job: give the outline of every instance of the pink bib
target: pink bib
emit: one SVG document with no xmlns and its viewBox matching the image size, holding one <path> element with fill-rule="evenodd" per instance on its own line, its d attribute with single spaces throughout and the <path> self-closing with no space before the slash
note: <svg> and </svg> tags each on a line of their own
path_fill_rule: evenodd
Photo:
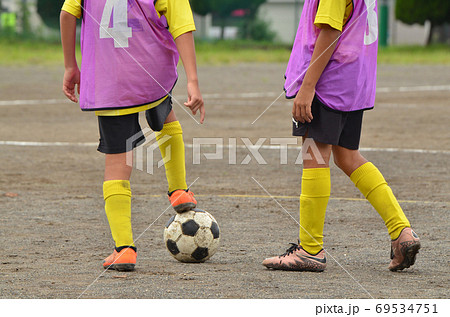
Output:
<svg viewBox="0 0 450 317">
<path fill-rule="evenodd" d="M 352 15 L 343 28 L 342 34 L 337 43 L 336 48 L 330 60 L 316 86 L 316 93 L 319 99 L 330 108 L 341 111 L 352 111 L 373 108 L 375 100 L 377 60 L 378 36 L 377 3 L 373 0 L 354 0 L 354 9 Z M 316 41 L 321 30 L 314 25 L 319 0 L 306 0 L 303 9 L 298 30 L 289 62 L 287 66 L 285 88 L 287 98 L 294 98 L 298 92 L 310 63 Z"/>
<path fill-rule="evenodd" d="M 84 0 L 84 7 L 82 24 L 81 41 L 82 58 L 80 104 L 82 110 L 93 110 L 127 108 L 147 104 L 160 99 L 169 93 L 177 81 L 177 67 L 179 56 L 172 36 L 168 29 L 165 17 L 159 18 L 155 8 L 153 0 Z"/>
</svg>

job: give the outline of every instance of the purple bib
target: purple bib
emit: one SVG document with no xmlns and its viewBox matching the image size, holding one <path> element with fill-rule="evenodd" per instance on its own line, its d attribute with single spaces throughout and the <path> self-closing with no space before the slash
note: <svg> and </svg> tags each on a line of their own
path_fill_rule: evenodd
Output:
<svg viewBox="0 0 450 317">
<path fill-rule="evenodd" d="M 82 55 L 80 105 L 83 110 L 93 110 L 127 108 L 147 104 L 161 99 L 171 91 L 177 80 L 177 67 L 179 56 L 172 36 L 168 29 L 165 17 L 159 18 L 155 8 L 153 0 L 84 0 L 84 6 L 81 37 L 81 47 Z"/>
<path fill-rule="evenodd" d="M 319 99 L 330 108 L 341 111 L 352 111 L 373 108 L 375 102 L 378 36 L 377 3 L 373 0 L 355 0 L 353 12 L 350 18 L 344 26 L 335 50 L 316 86 L 316 93 Z M 289 62 L 287 66 L 285 88 L 287 98 L 294 98 L 298 92 L 310 63 L 315 44 L 320 31 L 314 24 L 319 0 L 306 0 L 303 9 L 298 30 Z"/>
</svg>

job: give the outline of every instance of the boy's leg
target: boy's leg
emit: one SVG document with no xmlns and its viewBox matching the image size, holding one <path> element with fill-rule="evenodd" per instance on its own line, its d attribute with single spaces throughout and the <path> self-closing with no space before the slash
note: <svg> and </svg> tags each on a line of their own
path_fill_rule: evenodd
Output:
<svg viewBox="0 0 450 317">
<path fill-rule="evenodd" d="M 381 173 L 373 164 L 369 162 L 362 156 L 358 150 L 351 150 L 338 146 L 333 146 L 333 152 L 335 163 L 340 168 L 348 175 L 355 185 L 369 201 L 381 216 L 384 221 L 392 240 L 397 239 L 401 232 L 406 227 L 410 227 L 410 224 L 393 193 Z"/>
<path fill-rule="evenodd" d="M 323 248 L 323 232 L 326 209 L 330 194 L 330 177 L 329 160 L 331 153 L 331 145 L 315 142 L 307 146 L 305 144 L 305 140 L 312 141 L 312 139 L 303 139 L 303 149 L 308 148 L 311 150 L 311 146 L 315 147 L 315 151 L 308 153 L 303 152 L 303 159 L 302 190 L 300 198 L 300 246 L 294 245 L 288 249 L 286 253 L 281 256 L 270 258 L 263 261 L 263 265 L 269 268 L 285 270 L 314 271 L 323 271 L 326 266 L 326 260 Z M 316 157 L 313 153 L 320 153 L 320 157 Z M 312 159 L 305 159 L 307 154 Z"/>
<path fill-rule="evenodd" d="M 164 123 L 163 129 L 159 132 L 156 132 L 156 136 L 164 163 L 168 185 L 168 189 L 169 193 L 180 189 L 185 190 L 187 189 L 185 163 L 185 148 L 183 138 L 183 132 L 180 124 L 173 110 L 172 110 L 167 117 Z"/>
<path fill-rule="evenodd" d="M 127 153 L 119 154 L 106 154 L 105 161 L 105 180 L 103 186 L 106 213 L 115 245 L 115 250 L 109 257 L 104 260 L 103 267 L 107 268 L 126 271 L 133 270 L 136 262 L 136 249 L 133 238 L 131 222 L 131 190 L 129 181 L 131 173 L 131 166 L 127 165 Z"/>
<path fill-rule="evenodd" d="M 390 270 L 401 270 L 414 264 L 416 255 L 420 247 L 419 237 L 411 230 L 411 226 L 403 211 L 389 186 L 381 173 L 373 164 L 369 162 L 360 154 L 358 150 L 351 150 L 338 146 L 333 146 L 333 154 L 336 165 L 342 169 L 350 178 L 381 216 L 385 223 L 392 241 L 391 259 Z"/>
<path fill-rule="evenodd" d="M 186 182 L 185 157 L 185 148 L 183 138 L 183 132 L 180 124 L 173 110 L 171 110 L 164 123 L 162 130 L 156 133 L 156 136 L 164 163 L 168 185 L 169 198 L 173 207 L 174 207 L 177 212 L 183 212 L 195 208 L 197 203 L 192 192 L 189 191 Z"/>
<path fill-rule="evenodd" d="M 331 110 L 315 96 L 311 106 L 311 110 L 314 118 L 310 123 L 302 123 L 292 120 L 293 136 L 303 136 L 303 165 L 302 183 L 300 199 L 300 246 L 294 244 L 283 255 L 264 260 L 263 265 L 270 268 L 286 270 L 313 271 L 323 271 L 326 266 L 326 259 L 323 247 L 323 234 L 325 215 L 330 193 L 331 182 L 330 177 L 329 161 L 333 144 L 338 144 L 341 133 L 346 120 L 346 114 Z"/>
<path fill-rule="evenodd" d="M 134 269 L 136 262 L 136 248 L 133 242 L 133 238 L 131 222 L 131 197 L 130 178 L 132 170 L 132 152 L 126 152 L 132 150 L 127 148 L 127 140 L 130 138 L 136 139 L 132 145 L 133 148 L 146 139 L 142 136 L 139 136 L 141 129 L 138 122 L 138 114 L 115 117 L 98 117 L 100 133 L 100 144 L 98 150 L 105 154 L 105 171 L 103 187 L 103 191 L 105 203 L 105 209 L 115 246 L 114 252 L 104 260 L 103 267 L 107 269 L 114 269 L 128 271 Z"/>
<path fill-rule="evenodd" d="M 331 187 L 329 162 L 332 145 L 314 142 L 314 146 L 320 151 L 321 159 L 310 154 L 312 159 L 307 159 L 304 156 L 303 165 L 303 169 L 300 202 L 300 230 L 299 234 L 301 247 L 310 254 L 318 254 L 323 248 L 323 232 L 326 209 L 330 195 Z M 303 144 L 305 147 L 305 138 Z"/>
<path fill-rule="evenodd" d="M 126 153 L 122 153 L 120 154 L 106 154 L 105 159 L 105 180 L 103 185 L 103 189 L 105 204 L 105 209 L 111 230 L 112 235 L 115 242 L 115 247 L 118 248 L 125 246 L 134 246 L 131 225 L 131 190 L 130 185 L 131 167 L 126 164 Z"/>
</svg>

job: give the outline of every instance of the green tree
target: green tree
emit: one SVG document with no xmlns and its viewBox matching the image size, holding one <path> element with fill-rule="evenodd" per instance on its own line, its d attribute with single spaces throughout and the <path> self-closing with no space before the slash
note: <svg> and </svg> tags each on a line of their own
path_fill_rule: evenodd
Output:
<svg viewBox="0 0 450 317">
<path fill-rule="evenodd" d="M 212 12 L 212 5 L 211 7 L 212 2 L 211 1 L 199 0 L 190 0 L 190 3 L 193 11 L 197 13 L 197 14 L 201 16 L 205 16 L 210 13 Z M 200 37 L 204 39 L 207 37 L 206 30 L 206 23 L 205 19 L 201 19 Z"/>
<path fill-rule="evenodd" d="M 219 21 L 221 28 L 221 39 L 223 39 L 225 27 L 233 11 L 239 9 L 244 9 L 247 13 L 244 19 L 243 32 L 245 38 L 249 38 L 251 35 L 252 24 L 257 21 L 257 12 L 261 4 L 267 1 L 265 0 L 248 0 L 244 1 L 240 0 L 190 0 L 192 8 L 196 13 L 203 16 L 212 13 Z"/>
<path fill-rule="evenodd" d="M 212 12 L 212 5 L 213 1 L 203 0 L 190 0 L 191 7 L 193 11 L 202 16 L 204 16 Z"/>
<path fill-rule="evenodd" d="M 3 0 L 0 0 L 0 17 L 1 19 L 1 14 L 3 10 L 2 1 Z M 0 20 L 0 32 L 2 29 L 2 24 Z"/>
<path fill-rule="evenodd" d="M 212 2 L 211 3 L 212 13 L 219 19 L 221 28 L 221 39 L 224 39 L 225 28 L 227 25 L 228 20 L 230 17 L 232 12 L 237 9 L 240 9 L 243 1 L 239 0 L 223 0 L 219 1 L 213 0 L 208 0 Z"/>
<path fill-rule="evenodd" d="M 396 18 L 409 25 L 417 23 L 423 25 L 427 21 L 429 21 L 431 26 L 427 41 L 427 45 L 431 44 L 434 29 L 438 26 L 442 25 L 450 20 L 450 1 L 434 0 L 422 1 L 424 0 L 396 0 Z"/>
<path fill-rule="evenodd" d="M 242 1 L 242 8 L 247 10 L 247 14 L 244 19 L 244 22 L 242 28 L 243 37 L 247 39 L 254 39 L 259 40 L 259 38 L 255 38 L 254 34 L 260 34 L 261 32 L 258 33 L 258 28 L 264 27 L 264 29 L 268 29 L 267 25 L 263 21 L 258 19 L 257 15 L 259 7 L 267 0 L 248 0 L 246 1 Z M 267 32 L 271 32 L 267 30 Z"/>
<path fill-rule="evenodd" d="M 38 0 L 37 3 L 37 7 L 38 13 L 41 17 L 44 23 L 48 26 L 53 28 L 58 27 L 59 27 L 59 17 L 62 6 L 64 2 L 64 0 Z"/>
<path fill-rule="evenodd" d="M 27 1 L 26 0 L 22 0 L 20 4 L 20 9 L 21 13 L 20 18 L 21 16 L 22 35 L 29 36 L 32 34 L 32 29 L 30 23 L 30 13 Z"/>
</svg>

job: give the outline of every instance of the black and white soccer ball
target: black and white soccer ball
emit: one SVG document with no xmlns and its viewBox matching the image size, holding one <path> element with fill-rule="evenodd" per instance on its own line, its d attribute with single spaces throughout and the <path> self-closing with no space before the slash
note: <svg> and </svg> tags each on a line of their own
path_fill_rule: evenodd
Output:
<svg viewBox="0 0 450 317">
<path fill-rule="evenodd" d="M 220 230 L 217 222 L 211 214 L 201 209 L 194 209 L 171 217 L 165 226 L 164 235 L 164 241 L 168 250 L 174 258 L 182 262 L 203 262 L 207 260 L 217 252 L 220 240 Z"/>
</svg>

